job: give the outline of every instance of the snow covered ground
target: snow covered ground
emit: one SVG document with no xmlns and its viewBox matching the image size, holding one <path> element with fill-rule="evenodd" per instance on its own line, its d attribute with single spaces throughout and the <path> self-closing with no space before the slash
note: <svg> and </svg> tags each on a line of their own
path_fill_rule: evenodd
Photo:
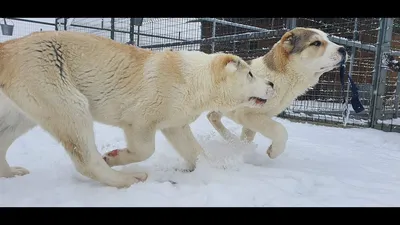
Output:
<svg viewBox="0 0 400 225">
<path fill-rule="evenodd" d="M 36 128 L 20 138 L 10 148 L 8 158 L 11 165 L 27 167 L 32 174 L 11 179 L 0 178 L 0 206 L 400 206 L 400 134 L 396 133 L 387 133 L 371 129 L 344 129 L 296 123 L 278 118 L 287 128 L 290 136 L 286 151 L 275 160 L 269 159 L 264 153 L 270 143 L 268 139 L 258 134 L 254 143 L 247 145 L 226 143 L 213 129 L 203 114 L 192 126 L 194 133 L 207 152 L 212 155 L 212 161 L 201 160 L 196 170 L 191 173 L 178 172 L 173 168 L 184 167 L 183 162 L 168 143 L 161 133 L 157 134 L 156 153 L 145 162 L 115 168 L 124 170 L 147 171 L 150 175 L 146 182 L 133 185 L 127 189 L 117 189 L 104 186 L 83 177 L 76 172 L 62 147 L 40 128 Z M 97 145 L 101 153 L 125 146 L 122 130 L 97 123 L 95 129 Z M 238 135 L 241 127 L 228 119 L 224 119 L 224 124 Z"/>
</svg>

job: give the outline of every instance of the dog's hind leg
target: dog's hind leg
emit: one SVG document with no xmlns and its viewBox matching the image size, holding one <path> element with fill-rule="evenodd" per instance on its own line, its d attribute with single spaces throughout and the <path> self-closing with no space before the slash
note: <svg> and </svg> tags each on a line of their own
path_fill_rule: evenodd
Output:
<svg viewBox="0 0 400 225">
<path fill-rule="evenodd" d="M 180 127 L 174 127 L 166 128 L 161 130 L 162 132 L 169 142 L 186 162 L 188 163 L 189 167 L 189 171 L 193 171 L 195 169 L 199 155 L 203 154 L 203 156 L 208 157 L 204 153 L 203 149 L 194 136 L 189 125 L 188 124 Z"/>
<path fill-rule="evenodd" d="M 145 127 L 141 127 L 136 125 L 126 125 L 128 126 L 122 127 L 124 131 L 125 137 L 127 144 L 127 148 L 117 149 L 110 151 L 103 155 L 103 159 L 106 161 L 109 166 L 118 166 L 143 161 L 147 159 L 152 156 L 155 151 L 155 139 L 156 129 L 149 126 Z"/>
<path fill-rule="evenodd" d="M 240 138 L 243 141 L 248 142 L 248 143 L 253 141 L 255 137 L 256 134 L 257 133 L 252 130 L 248 128 L 244 127 L 242 127 L 242 130 Z"/>
<path fill-rule="evenodd" d="M 10 167 L 6 159 L 6 155 L 7 151 L 12 144 L 16 139 L 24 134 L 37 125 L 34 122 L 21 113 L 7 98 L 0 93 L 0 177 L 13 177 L 17 175 L 22 176 L 28 174 L 29 172 L 28 170 L 22 167 Z"/>
<path fill-rule="evenodd" d="M 61 142 L 74 164 L 78 172 L 101 183 L 111 186 L 120 188 L 129 186 L 140 181 L 144 181 L 147 177 L 147 173 L 125 173 L 114 170 L 107 165 L 102 158 L 96 147 L 93 128 L 93 120 L 90 112 L 88 99 L 70 83 L 66 82 L 60 83 L 56 80 L 53 86 L 49 87 L 42 84 L 38 87 L 33 84 L 24 84 L 29 86 L 29 88 L 18 87 L 8 90 L 9 94 L 14 102 L 31 118 L 56 139 Z M 52 94 L 48 94 L 49 90 L 51 90 Z"/>
</svg>

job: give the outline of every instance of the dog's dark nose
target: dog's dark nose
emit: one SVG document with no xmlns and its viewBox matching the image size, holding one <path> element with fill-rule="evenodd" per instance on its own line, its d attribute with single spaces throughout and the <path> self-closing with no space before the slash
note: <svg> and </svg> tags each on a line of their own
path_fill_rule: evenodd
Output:
<svg viewBox="0 0 400 225">
<path fill-rule="evenodd" d="M 267 85 L 268 85 L 272 87 L 273 89 L 274 87 L 274 83 L 273 83 L 269 81 L 268 80 Z"/>
<path fill-rule="evenodd" d="M 347 53 L 346 54 L 346 49 L 344 47 L 340 47 L 339 49 L 338 47 L 338 51 L 342 56 L 343 57 L 345 58 Z"/>
</svg>

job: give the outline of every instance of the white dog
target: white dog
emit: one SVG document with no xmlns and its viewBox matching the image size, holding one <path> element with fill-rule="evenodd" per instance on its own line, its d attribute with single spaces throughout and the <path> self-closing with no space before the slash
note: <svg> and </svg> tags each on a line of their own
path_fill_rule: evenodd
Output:
<svg viewBox="0 0 400 225">
<path fill-rule="evenodd" d="M 80 173 L 104 184 L 116 187 L 126 187 L 147 178 L 147 173 L 124 173 L 111 169 L 110 165 L 124 165 L 130 163 L 143 161 L 151 156 L 155 150 L 155 138 L 156 130 L 160 129 L 177 151 L 189 164 L 192 170 L 195 166 L 197 157 L 203 150 L 195 139 L 190 129 L 189 125 L 197 115 L 208 110 L 231 110 L 241 106 L 260 108 L 274 93 L 270 82 L 261 77 L 255 77 L 251 74 L 249 65 L 238 56 L 220 53 L 210 54 L 194 51 L 170 51 L 154 52 L 136 47 L 118 43 L 106 38 L 88 34 L 73 32 L 36 32 L 28 36 L 5 42 L 0 44 L 0 177 L 10 177 L 28 174 L 28 170 L 21 167 L 10 167 L 6 160 L 7 149 L 18 137 L 38 125 L 48 132 L 63 145 Z M 128 147 L 114 154 L 106 154 L 104 161 L 96 148 L 93 129 L 93 121 L 123 128 Z"/>
<path fill-rule="evenodd" d="M 227 140 L 237 138 L 221 123 L 221 117 L 225 116 L 239 124 L 243 125 L 240 140 L 247 142 L 252 142 L 257 131 L 264 136 L 272 140 L 272 144 L 266 152 L 270 158 L 276 158 L 284 151 L 288 137 L 288 133 L 283 125 L 273 120 L 272 117 L 276 116 L 289 106 L 295 98 L 305 93 L 307 89 L 317 84 L 320 76 L 324 73 L 339 67 L 348 57 L 344 47 L 336 44 L 332 42 L 328 39 L 327 34 L 318 29 L 304 28 L 299 27 L 285 33 L 282 37 L 267 54 L 261 57 L 254 59 L 249 62 L 251 69 L 255 76 L 261 77 L 271 80 L 275 85 L 274 87 L 277 94 L 259 109 L 244 107 L 234 110 L 229 111 L 223 110 L 210 112 L 207 116 L 214 128 Z"/>
</svg>

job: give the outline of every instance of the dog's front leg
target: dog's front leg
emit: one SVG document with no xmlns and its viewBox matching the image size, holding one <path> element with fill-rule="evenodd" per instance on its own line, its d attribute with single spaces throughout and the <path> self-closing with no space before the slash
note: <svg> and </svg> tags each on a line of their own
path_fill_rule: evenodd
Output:
<svg viewBox="0 0 400 225">
<path fill-rule="evenodd" d="M 123 128 L 127 144 L 127 148 L 121 149 L 116 149 L 108 152 L 103 155 L 103 159 L 106 161 L 109 166 L 117 166 L 124 165 L 136 162 L 140 162 L 145 160 L 152 156 L 155 151 L 155 139 L 156 129 L 152 126 L 140 126 L 128 125 Z"/>
<path fill-rule="evenodd" d="M 223 115 L 221 112 L 216 111 L 212 111 L 207 114 L 207 117 L 210 123 L 223 138 L 228 141 L 238 141 L 238 138 L 231 132 L 225 127 L 221 120 Z"/>
<path fill-rule="evenodd" d="M 169 142 L 181 156 L 189 165 L 189 170 L 195 170 L 197 160 L 199 155 L 204 153 L 203 149 L 197 141 L 194 136 L 191 130 L 189 124 L 179 127 L 172 127 L 161 130 L 164 135 Z"/>
<path fill-rule="evenodd" d="M 250 130 L 261 133 L 264 136 L 271 139 L 272 143 L 267 152 L 268 156 L 273 159 L 280 155 L 285 150 L 286 144 L 288 138 L 288 134 L 286 129 L 281 123 L 277 122 L 263 114 L 245 113 L 247 114 L 240 115 L 238 119 L 240 123 L 244 126 L 242 132 Z M 244 136 L 248 136 L 248 134 L 242 134 L 242 138 Z"/>
<path fill-rule="evenodd" d="M 244 127 L 242 127 L 242 131 L 241 133 L 240 140 L 248 143 L 252 142 L 254 139 L 256 134 L 257 133 L 252 130 L 248 128 Z"/>
</svg>

